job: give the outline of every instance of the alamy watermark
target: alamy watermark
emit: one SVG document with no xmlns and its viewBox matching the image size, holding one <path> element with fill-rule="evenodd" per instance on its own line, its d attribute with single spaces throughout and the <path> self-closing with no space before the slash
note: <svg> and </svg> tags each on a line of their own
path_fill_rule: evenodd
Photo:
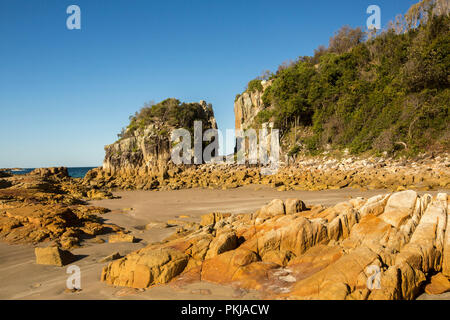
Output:
<svg viewBox="0 0 450 320">
<path fill-rule="evenodd" d="M 262 167 L 261 174 L 268 175 L 276 173 L 279 167 L 280 156 L 279 135 L 279 130 L 273 128 L 273 123 L 264 123 L 261 130 L 250 129 L 245 131 L 241 130 L 227 129 L 226 132 L 227 144 L 231 141 L 236 142 L 235 153 L 227 156 L 219 156 L 219 144 L 223 139 L 223 135 L 221 131 L 217 129 L 208 129 L 203 133 L 201 121 L 195 121 L 194 126 L 193 149 L 191 132 L 183 128 L 174 130 L 171 135 L 171 160 L 175 165 L 188 164 L 197 164 L 208 163 L 221 164 L 243 164 L 258 165 Z M 210 142 L 205 148 L 204 142 Z M 236 140 L 232 139 L 235 134 Z"/>
<path fill-rule="evenodd" d="M 67 19 L 66 22 L 67 29 L 72 30 L 81 30 L 81 8 L 77 5 L 72 4 L 66 8 L 66 13 L 70 15 Z M 368 30 L 381 30 L 381 8 L 377 5 L 371 5 L 367 8 L 366 13 L 371 15 L 368 18 L 366 23 Z"/>
<path fill-rule="evenodd" d="M 367 25 L 368 30 L 380 30 L 381 28 L 381 8 L 377 5 L 370 5 L 367 9 L 366 14 L 371 14 L 368 18 L 366 23 Z"/>
<path fill-rule="evenodd" d="M 80 30 L 81 28 L 81 10 L 79 6 L 77 5 L 71 5 L 67 7 L 66 12 L 66 13 L 71 15 L 67 18 L 66 23 L 67 29 L 72 30 L 77 29 L 75 30 Z"/>
<path fill-rule="evenodd" d="M 377 290 L 381 289 L 381 270 L 379 266 L 375 265 L 371 265 L 366 268 L 366 272 L 369 276 L 367 280 L 367 288 L 370 290 Z"/>
<path fill-rule="evenodd" d="M 66 285 L 67 289 L 72 290 L 80 290 L 81 288 L 81 268 L 76 265 L 72 265 L 67 268 L 66 273 L 68 274 L 72 274 L 67 278 L 66 282 Z"/>
</svg>

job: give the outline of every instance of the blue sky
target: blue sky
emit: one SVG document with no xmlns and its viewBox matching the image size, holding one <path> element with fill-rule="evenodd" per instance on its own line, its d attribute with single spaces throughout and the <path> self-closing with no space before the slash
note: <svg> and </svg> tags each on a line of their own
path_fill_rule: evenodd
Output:
<svg viewBox="0 0 450 320">
<path fill-rule="evenodd" d="M 128 117 L 150 100 L 159 101 L 169 97 L 175 97 L 183 101 L 205 100 L 212 103 L 220 129 L 234 128 L 233 102 L 236 94 L 242 92 L 248 82 L 268 69 L 273 71 L 284 61 L 303 55 L 311 55 L 320 44 L 328 44 L 329 37 L 343 25 L 365 26 L 368 16 L 365 11 L 369 5 L 375 4 L 381 7 L 383 26 L 398 13 L 404 13 L 416 0 L 289 1 L 243 0 L 239 1 L 197 0 L 181 1 L 121 0 L 117 1 L 87 0 L 0 0 L 0 167 L 89 166 L 101 165 L 104 154 L 104 146 L 115 141 L 122 127 L 127 125 Z M 66 26 L 66 7 L 76 3 L 81 9 L 81 30 L 68 30 Z"/>
</svg>

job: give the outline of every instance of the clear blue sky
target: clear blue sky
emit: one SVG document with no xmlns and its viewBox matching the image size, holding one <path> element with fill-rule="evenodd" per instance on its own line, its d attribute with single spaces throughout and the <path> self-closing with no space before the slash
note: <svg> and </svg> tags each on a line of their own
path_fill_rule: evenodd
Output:
<svg viewBox="0 0 450 320">
<path fill-rule="evenodd" d="M 183 101 L 198 101 L 202 99 L 212 103 L 220 129 L 234 128 L 233 102 L 236 94 L 242 92 L 248 81 L 261 74 L 263 70 L 275 70 L 283 61 L 312 53 L 320 44 L 328 44 L 329 37 L 343 25 L 365 26 L 367 18 L 366 9 L 371 3 L 381 6 L 383 26 L 398 13 L 404 13 L 416 0 L 358 0 L 346 1 L 324 0 L 309 1 L 263 0 L 204 0 L 157 1 L 145 0 L 111 1 L 95 0 L 0 0 L 0 167 L 85 166 L 100 166 L 104 155 L 103 146 L 115 142 L 117 133 L 128 123 L 128 117 L 150 100 L 159 101 L 169 97 L 175 97 Z M 66 26 L 66 8 L 72 4 L 80 5 L 82 30 L 68 30 Z"/>
</svg>

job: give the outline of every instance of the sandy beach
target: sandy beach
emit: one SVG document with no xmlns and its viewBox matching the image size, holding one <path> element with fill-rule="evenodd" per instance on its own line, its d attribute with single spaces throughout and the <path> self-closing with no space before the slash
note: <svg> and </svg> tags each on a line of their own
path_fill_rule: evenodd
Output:
<svg viewBox="0 0 450 320">
<path fill-rule="evenodd" d="M 118 199 L 91 201 L 90 204 L 108 208 L 112 211 L 101 216 L 107 221 L 127 228 L 139 241 L 135 243 L 98 243 L 91 240 L 84 241 L 83 247 L 72 250 L 78 260 L 71 264 L 79 266 L 81 270 L 81 291 L 74 293 L 65 291 L 68 266 L 63 267 L 36 265 L 33 245 L 10 245 L 0 242 L 0 299 L 259 299 L 258 293 L 239 290 L 230 287 L 204 282 L 200 282 L 178 286 L 172 284 L 157 286 L 144 291 L 127 288 L 112 287 L 100 282 L 101 269 L 108 262 L 100 263 L 99 260 L 115 252 L 119 252 L 122 256 L 141 248 L 152 242 L 160 241 L 174 232 L 177 226 L 167 227 L 162 223 L 169 220 L 190 221 L 199 221 L 201 215 L 212 212 L 233 213 L 251 213 L 274 198 L 284 199 L 295 198 L 303 200 L 308 206 L 319 204 L 331 206 L 354 197 L 367 197 L 386 192 L 381 190 L 362 191 L 349 189 L 318 191 L 290 191 L 280 192 L 265 186 L 247 186 L 230 190 L 215 190 L 193 189 L 174 191 L 121 191 L 114 194 Z M 154 227 L 145 229 L 144 226 L 152 222 Z M 107 240 L 106 234 L 102 239 Z"/>
</svg>

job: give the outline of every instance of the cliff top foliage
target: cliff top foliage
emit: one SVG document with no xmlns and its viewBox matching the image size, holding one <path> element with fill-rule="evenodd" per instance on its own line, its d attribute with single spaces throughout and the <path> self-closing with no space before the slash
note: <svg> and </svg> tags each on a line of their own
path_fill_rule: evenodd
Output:
<svg viewBox="0 0 450 320">
<path fill-rule="evenodd" d="M 160 135 L 169 134 L 169 128 L 184 128 L 191 131 L 193 131 L 194 121 L 199 120 L 204 123 L 208 123 L 210 119 L 214 116 L 213 112 L 212 105 L 208 104 L 205 109 L 200 103 L 189 103 L 181 102 L 174 98 L 170 98 L 156 104 L 152 102 L 146 103 L 143 108 L 132 116 L 130 116 L 130 122 L 128 126 L 122 129 L 122 133 L 118 134 L 119 140 L 133 136 L 135 131 L 139 129 L 143 129 L 152 124 L 158 124 L 161 129 Z"/>
<path fill-rule="evenodd" d="M 450 78 L 450 23 L 448 7 L 442 7 L 446 1 L 424 0 L 414 6 L 403 16 L 397 16 L 387 29 L 377 34 L 366 34 L 359 28 L 353 29 L 347 26 L 338 31 L 330 40 L 328 48 L 320 46 L 312 57 L 306 56 L 280 66 L 276 73 L 269 75 L 273 82 L 263 95 L 264 109 L 256 116 L 255 125 L 272 120 L 281 131 L 281 137 L 286 137 L 299 126 L 311 127 L 313 134 L 305 138 L 299 138 L 295 134 L 295 144 L 290 146 L 293 155 L 304 148 L 314 153 L 331 146 L 336 149 L 348 148 L 353 153 L 373 152 L 378 153 L 399 151 L 412 154 L 432 148 L 438 150 L 450 150 L 449 110 L 450 92 L 449 86 Z M 258 89 L 259 78 L 250 82 L 247 90 Z"/>
<path fill-rule="evenodd" d="M 260 79 L 253 79 L 255 80 L 251 80 L 248 84 L 247 92 L 252 92 L 259 91 L 259 92 L 263 91 L 263 87 Z"/>
</svg>

